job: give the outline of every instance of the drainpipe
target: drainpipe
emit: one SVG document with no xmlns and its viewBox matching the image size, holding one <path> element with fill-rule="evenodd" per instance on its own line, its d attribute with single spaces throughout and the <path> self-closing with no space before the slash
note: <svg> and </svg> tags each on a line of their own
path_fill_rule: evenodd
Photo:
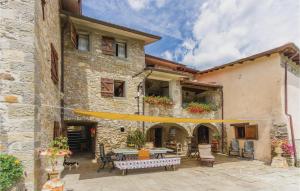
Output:
<svg viewBox="0 0 300 191">
<path fill-rule="evenodd" d="M 143 82 L 142 86 L 143 94 L 142 100 L 143 98 L 142 103 L 142 114 L 145 115 L 145 104 L 144 100 L 145 94 L 145 83 L 147 78 L 152 74 L 153 70 L 151 69 L 149 74 L 146 74 L 148 75 L 144 78 L 142 84 Z M 142 123 L 143 133 L 145 133 L 145 122 L 143 121 Z"/>
<path fill-rule="evenodd" d="M 286 61 L 284 65 L 285 69 L 284 84 L 285 102 L 285 115 L 288 116 L 289 120 L 290 128 L 291 132 L 292 144 L 293 144 L 294 156 L 295 161 L 294 165 L 296 166 L 297 162 L 296 147 L 294 133 L 293 124 L 293 120 L 292 115 L 288 113 L 288 89 L 287 85 L 288 81 L 288 61 Z M 299 53 L 295 53 L 290 59 L 294 58 Z"/>
<path fill-rule="evenodd" d="M 223 91 L 223 87 L 221 87 L 220 91 L 221 89 L 221 117 L 222 121 L 221 125 L 221 129 L 222 137 L 221 135 L 222 149 L 222 153 L 224 153 L 224 121 L 223 123 L 224 117 L 224 98 Z"/>
</svg>

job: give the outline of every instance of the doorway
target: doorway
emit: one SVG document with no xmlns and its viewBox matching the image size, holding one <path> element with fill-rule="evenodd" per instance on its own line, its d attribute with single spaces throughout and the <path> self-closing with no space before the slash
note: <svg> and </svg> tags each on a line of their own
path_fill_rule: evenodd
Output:
<svg viewBox="0 0 300 191">
<path fill-rule="evenodd" d="M 154 128 L 154 146 L 157 147 L 162 147 L 162 128 Z"/>
<path fill-rule="evenodd" d="M 69 148 L 72 152 L 72 153 L 82 155 L 80 154 L 86 153 L 90 155 L 95 153 L 96 128 L 97 124 L 97 123 L 85 121 L 69 121 L 64 123 L 66 124 L 65 128 L 66 134 L 68 138 L 68 142 Z"/>
<path fill-rule="evenodd" d="M 198 144 L 209 144 L 209 128 L 205 126 L 202 126 L 202 125 L 198 127 Z"/>
</svg>

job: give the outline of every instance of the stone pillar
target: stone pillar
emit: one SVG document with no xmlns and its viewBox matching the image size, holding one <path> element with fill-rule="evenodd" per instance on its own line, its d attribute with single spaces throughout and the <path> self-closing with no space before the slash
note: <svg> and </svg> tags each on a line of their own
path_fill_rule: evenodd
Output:
<svg viewBox="0 0 300 191">
<path fill-rule="evenodd" d="M 13 1 L 2 1 L 0 8 L 0 19 L 1 23 L 0 28 L 0 34 L 1 38 L 0 47 L 0 114 L 0 145 L 3 152 L 14 155 L 20 159 L 25 167 L 27 175 L 25 180 L 26 190 L 35 190 L 34 179 L 35 153 L 34 151 L 35 143 L 34 139 L 36 135 L 35 132 L 35 116 L 36 112 L 35 101 L 35 87 L 34 83 L 35 63 L 34 31 L 35 23 L 35 0 L 23 1 L 19 0 Z"/>
<path fill-rule="evenodd" d="M 182 94 L 181 90 L 180 81 L 176 80 L 171 80 L 169 83 L 169 91 L 170 97 L 173 101 L 175 105 L 174 104 L 173 111 L 175 116 L 176 116 L 180 115 L 182 104 Z"/>
</svg>

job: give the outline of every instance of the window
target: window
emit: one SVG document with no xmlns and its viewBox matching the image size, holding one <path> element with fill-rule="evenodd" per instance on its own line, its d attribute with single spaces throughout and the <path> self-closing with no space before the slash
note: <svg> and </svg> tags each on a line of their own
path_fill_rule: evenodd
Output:
<svg viewBox="0 0 300 191">
<path fill-rule="evenodd" d="M 250 125 L 247 123 L 243 123 L 241 124 L 231 124 L 235 129 L 235 137 L 238 139 L 258 139 L 258 125 Z"/>
<path fill-rule="evenodd" d="M 236 129 L 236 137 L 237 139 L 241 139 L 245 138 L 245 127 L 235 127 Z"/>
<path fill-rule="evenodd" d="M 121 42 L 117 42 L 116 45 L 116 56 L 122 58 L 126 58 L 127 56 L 127 48 L 126 43 Z"/>
<path fill-rule="evenodd" d="M 101 78 L 101 96 L 104 97 L 125 97 L 125 83 L 124 81 L 116 80 L 105 78 Z"/>
<path fill-rule="evenodd" d="M 51 45 L 51 79 L 53 80 L 54 84 L 57 84 L 59 80 L 58 75 L 58 54 L 54 47 L 54 46 L 51 42 L 50 47 Z"/>
<path fill-rule="evenodd" d="M 83 51 L 89 51 L 89 36 L 85 34 L 79 34 L 78 37 L 78 50 Z"/>
<path fill-rule="evenodd" d="M 114 97 L 125 97 L 125 83 L 126 82 L 122 81 L 115 80 L 114 83 Z"/>
</svg>

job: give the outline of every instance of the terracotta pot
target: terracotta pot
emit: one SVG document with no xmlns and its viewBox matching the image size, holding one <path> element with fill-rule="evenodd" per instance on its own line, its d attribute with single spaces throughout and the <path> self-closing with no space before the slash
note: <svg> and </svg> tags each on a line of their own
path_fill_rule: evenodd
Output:
<svg viewBox="0 0 300 191">
<path fill-rule="evenodd" d="M 283 152 L 281 147 L 280 146 L 276 146 L 278 147 L 275 147 L 274 152 L 275 152 L 277 156 L 281 156 L 281 155 Z"/>
<path fill-rule="evenodd" d="M 64 191 L 64 183 L 59 179 L 54 179 L 47 181 L 43 186 L 42 191 Z"/>
</svg>

